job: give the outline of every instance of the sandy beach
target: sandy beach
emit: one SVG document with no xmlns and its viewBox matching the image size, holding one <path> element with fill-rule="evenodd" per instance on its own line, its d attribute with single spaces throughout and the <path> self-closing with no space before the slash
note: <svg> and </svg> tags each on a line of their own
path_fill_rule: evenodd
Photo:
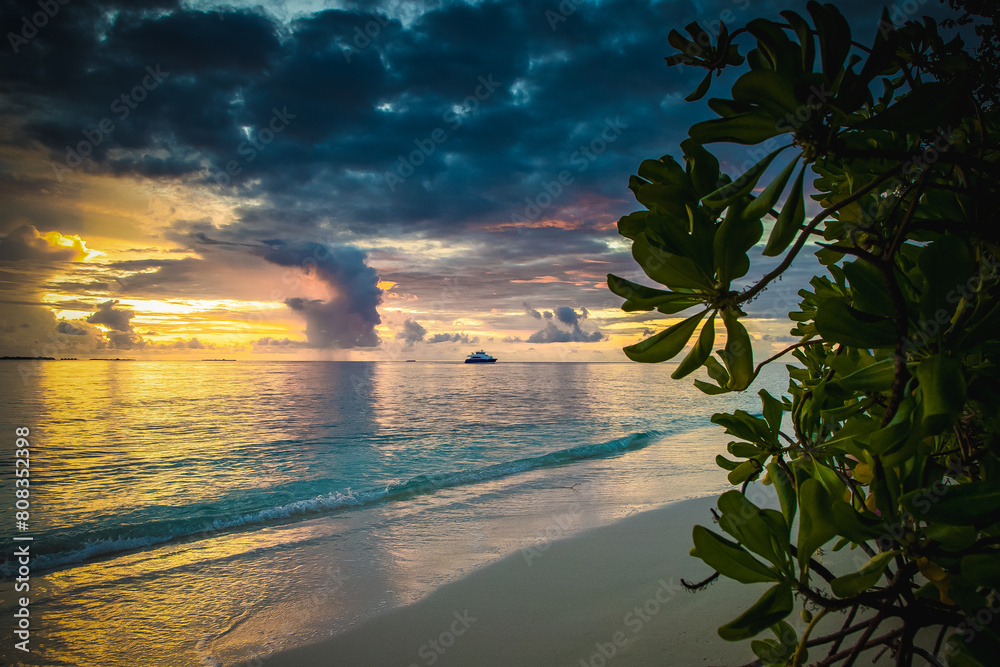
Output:
<svg viewBox="0 0 1000 667">
<path fill-rule="evenodd" d="M 751 604 L 767 586 L 743 586 L 721 581 L 696 594 L 682 589 L 680 578 L 695 582 L 711 573 L 707 566 L 689 556 L 691 527 L 696 523 L 709 524 L 714 497 L 679 502 L 565 539 L 519 552 L 441 588 L 416 604 L 394 610 L 324 642 L 275 654 L 264 661 L 269 667 L 335 665 L 441 665 L 574 665 L 738 665 L 750 660 L 747 643 L 732 644 L 719 640 L 715 629 Z"/>
</svg>

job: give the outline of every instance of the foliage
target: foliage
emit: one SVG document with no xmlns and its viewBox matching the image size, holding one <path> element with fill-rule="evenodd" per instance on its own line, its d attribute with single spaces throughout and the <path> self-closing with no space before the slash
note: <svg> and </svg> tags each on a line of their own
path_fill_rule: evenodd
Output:
<svg viewBox="0 0 1000 667">
<path fill-rule="evenodd" d="M 623 310 L 684 314 L 678 323 L 624 351 L 635 362 L 674 360 L 695 339 L 672 375 L 680 379 L 704 367 L 709 379 L 694 382 L 707 395 L 746 390 L 765 364 L 791 353 L 788 395 L 776 398 L 761 390 L 761 417 L 742 411 L 715 414 L 711 420 L 735 438 L 717 461 L 735 487 L 718 500 L 720 533 L 695 526 L 693 553 L 722 575 L 744 583 L 767 582 L 772 585 L 751 608 L 718 630 L 727 641 L 759 637 L 750 644 L 761 665 L 803 665 L 810 650 L 824 654 L 815 664 L 852 664 L 863 649 L 884 644 L 902 666 L 917 658 L 956 666 L 993 664 L 1000 647 L 1000 306 L 998 293 L 998 116 L 974 96 L 976 64 L 958 38 L 946 42 L 931 19 L 895 26 L 884 11 L 870 47 L 853 42 L 848 23 L 831 4 L 808 3 L 809 19 L 790 11 L 781 12 L 782 21 L 758 19 L 730 35 L 724 28 L 714 41 L 695 24 L 687 27 L 691 40 L 672 30 L 669 43 L 680 51 L 667 62 L 707 68 L 708 75 L 688 99 L 701 98 L 724 67 L 740 67 L 730 97 L 707 100 L 718 118 L 694 124 L 682 146 L 683 162 L 668 156 L 643 162 L 628 185 L 645 209 L 623 217 L 618 224 L 644 274 L 667 289 L 648 287 L 609 274 L 609 288 L 624 299 Z M 802 286 L 800 310 L 787 314 L 798 342 L 756 366 L 742 307 L 783 274 L 799 252 L 812 251 L 828 271 Z M 735 180 L 720 172 L 719 160 L 704 147 L 715 142 L 758 147 L 759 161 Z M 854 550 L 855 571 L 830 572 L 814 556 L 821 547 Z M 777 267 L 742 290 L 739 286 L 752 267 L 751 249 L 763 241 L 763 255 L 782 258 Z M 776 489 L 781 511 L 759 508 L 746 497 L 748 483 L 759 478 Z M 833 611 L 847 615 L 841 631 L 812 639 L 815 622 Z M 798 598 L 809 626 L 799 638 L 788 621 Z M 941 627 L 941 634 L 927 647 L 913 640 L 920 629 Z M 726 345 L 711 356 L 719 329 L 725 329 Z M 737 47 L 740 38 L 753 43 L 744 60 Z M 807 195 L 823 209 L 807 217 Z"/>
</svg>

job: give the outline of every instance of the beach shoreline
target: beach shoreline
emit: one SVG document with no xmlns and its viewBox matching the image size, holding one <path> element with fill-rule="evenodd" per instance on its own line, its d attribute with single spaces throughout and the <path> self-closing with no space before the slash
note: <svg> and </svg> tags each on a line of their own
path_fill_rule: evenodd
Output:
<svg viewBox="0 0 1000 667">
<path fill-rule="evenodd" d="M 324 641 L 275 653 L 263 660 L 268 667 L 331 665 L 574 665 L 707 665 L 740 664 L 748 660 L 748 644 L 729 644 L 718 637 L 715 630 L 751 604 L 767 586 L 744 586 L 721 580 L 695 594 L 682 588 L 680 580 L 697 581 L 712 573 L 705 564 L 689 555 L 692 526 L 710 524 L 715 495 L 671 504 L 547 544 L 537 544 L 481 568 L 409 606 L 395 609 Z"/>
</svg>

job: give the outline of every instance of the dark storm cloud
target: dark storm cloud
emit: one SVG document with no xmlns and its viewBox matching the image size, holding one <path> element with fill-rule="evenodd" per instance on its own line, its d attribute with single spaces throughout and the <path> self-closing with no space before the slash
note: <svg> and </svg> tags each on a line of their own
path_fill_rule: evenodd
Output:
<svg viewBox="0 0 1000 667">
<path fill-rule="evenodd" d="M 589 332 L 585 332 L 578 326 L 573 327 L 571 331 L 567 331 L 559 328 L 550 321 L 546 327 L 532 334 L 527 340 L 528 343 L 582 342 L 598 342 L 604 339 L 604 335 L 600 331 Z"/>
<path fill-rule="evenodd" d="M 16 228 L 0 239 L 0 261 L 22 261 L 27 260 L 40 261 L 50 261 L 71 260 L 79 254 L 79 247 L 53 247 L 40 237 L 38 230 L 33 225 L 25 224 Z"/>
<path fill-rule="evenodd" d="M 88 333 L 85 329 L 75 326 L 70 321 L 62 320 L 58 322 L 57 331 L 59 333 L 71 335 L 85 335 Z"/>
<path fill-rule="evenodd" d="M 253 347 L 270 348 L 278 347 L 281 348 L 292 348 L 307 347 L 308 343 L 305 341 L 292 340 L 288 338 L 279 339 L 270 337 L 264 337 L 252 343 Z"/>
<path fill-rule="evenodd" d="M 479 342 L 479 337 L 474 337 L 470 338 L 467 334 L 459 333 L 450 334 L 446 333 L 437 333 L 427 339 L 427 342 L 432 344 L 446 342 L 454 342 L 464 344 L 475 344 Z"/>
<path fill-rule="evenodd" d="M 86 318 L 86 322 L 93 324 L 99 324 L 104 325 L 118 332 L 132 332 L 133 328 L 131 324 L 131 319 L 135 317 L 135 312 L 131 310 L 124 310 L 116 308 L 120 300 L 109 300 L 98 305 L 97 312 Z"/>
<path fill-rule="evenodd" d="M 559 321 L 570 326 L 577 326 L 579 322 L 580 317 L 573 308 L 564 306 L 555 309 L 554 314 Z"/>
<path fill-rule="evenodd" d="M 522 303 L 525 309 L 525 313 L 536 319 L 541 319 L 542 317 L 541 313 L 537 310 L 530 306 L 526 301 Z"/>
<path fill-rule="evenodd" d="M 461 276 L 464 304 L 507 305 L 515 311 L 524 300 L 580 303 L 581 292 L 593 309 L 619 303 L 600 285 L 607 271 L 632 278 L 636 266 L 627 253 L 606 244 L 617 236 L 613 222 L 638 207 L 626 186 L 642 159 L 678 153 L 690 124 L 713 115 L 703 102 L 683 103 L 703 74 L 692 68 L 666 68 L 668 30 L 696 20 L 712 32 L 721 20 L 733 31 L 755 17 L 791 8 L 804 12 L 804 1 L 701 0 L 575 2 L 575 10 L 554 23 L 546 13 L 560 10 L 555 0 L 384 3 L 359 1 L 282 23 L 265 8 L 200 11 L 172 0 L 72 0 L 25 44 L 0 51 L 0 142 L 26 150 L 40 145 L 52 167 L 52 185 L 70 169 L 175 182 L 182 178 L 237 198 L 237 222 L 221 229 L 206 221 L 176 222 L 165 238 L 202 251 L 286 240 L 268 250 L 232 252 L 212 258 L 224 264 L 258 256 L 280 266 L 299 266 L 310 243 L 364 246 L 389 236 L 462 242 L 471 249 L 460 257 L 428 258 L 417 287 L 432 289 L 442 276 Z M 328 347 L 374 346 L 381 294 L 362 256 L 355 277 L 314 267 L 339 295 L 329 302 L 293 301 L 306 319 L 311 346 Z M 194 294 L 204 287 L 210 262 L 192 258 L 147 266 L 119 266 L 124 293 Z M 855 38 L 864 43 L 874 35 L 879 11 L 861 0 L 837 3 L 856 25 Z M 0 243 L 0 258 L 68 252 L 9 236 Z M 26 4 L 2 0 L 2 32 L 20 34 Z M 600 335 L 560 329 L 549 319 L 539 338 Z M 724 163 L 733 176 L 747 153 L 738 147 Z M 728 75 L 714 81 L 711 96 L 726 96 L 732 81 Z M 16 227 L 14 208 L 0 213 L 0 230 Z M 581 276 L 581 256 L 608 263 Z"/>
<path fill-rule="evenodd" d="M 310 275 L 314 275 L 330 287 L 333 294 L 328 301 L 294 297 L 284 300 L 288 307 L 304 316 L 307 326 L 306 333 L 311 347 L 328 348 L 374 347 L 379 341 L 373 327 L 381 322 L 377 307 L 382 301 L 383 291 L 377 286 L 378 276 L 376 270 L 366 264 L 366 253 L 354 247 L 333 247 L 314 243 L 298 244 L 272 242 L 271 246 L 258 252 L 263 259 L 278 266 L 298 267 Z"/>
<path fill-rule="evenodd" d="M 598 342 L 604 340 L 605 336 L 599 331 L 588 332 L 581 329 L 580 323 L 590 315 L 586 308 L 582 308 L 580 314 L 572 307 L 562 306 L 556 308 L 552 311 L 545 311 L 545 317 L 549 320 L 544 328 L 531 334 L 526 341 L 530 343 L 581 342 Z M 569 327 L 568 331 L 559 327 L 550 319 L 554 316 L 555 320 Z"/>
<path fill-rule="evenodd" d="M 396 339 L 404 341 L 408 345 L 412 345 L 417 342 L 422 341 L 427 333 L 427 329 L 415 321 L 407 319 L 404 323 L 403 329 L 395 334 Z"/>
<path fill-rule="evenodd" d="M 85 168 L 166 178 L 200 170 L 206 182 L 262 196 L 276 213 L 301 203 L 312 223 L 335 212 L 345 226 L 437 230 L 476 221 L 509 220 L 542 196 L 544 217 L 558 216 L 585 193 L 621 197 L 634 163 L 669 134 L 660 105 L 665 94 L 687 90 L 696 75 L 667 78 L 663 59 L 665 30 L 695 13 L 689 1 L 642 5 L 621 0 L 582 6 L 554 32 L 545 18 L 550 1 L 526 0 L 515 3 L 445 3 L 404 25 L 371 2 L 357 11 L 331 10 L 305 16 L 283 26 L 260 10 L 195 11 L 160 2 L 161 12 L 136 3 L 74 3 L 18 53 L 3 54 L 2 87 L 23 110 L 24 137 L 48 147 L 54 162 L 73 168 L 78 153 Z M 608 142 L 607 122 L 618 117 L 629 126 Z M 377 25 L 376 37 L 360 42 L 358 28 Z M 414 171 L 391 189 L 385 174 L 410 172 Z M 551 204 L 544 201 L 554 183 L 562 189 Z M 570 171 L 574 182 L 559 186 L 559 172 Z"/>
</svg>

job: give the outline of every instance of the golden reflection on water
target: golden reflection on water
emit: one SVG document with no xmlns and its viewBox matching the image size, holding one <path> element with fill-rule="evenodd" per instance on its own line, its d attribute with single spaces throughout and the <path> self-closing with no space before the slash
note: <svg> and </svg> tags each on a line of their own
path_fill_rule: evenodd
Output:
<svg viewBox="0 0 1000 667">
<path fill-rule="evenodd" d="M 317 444 L 328 430 L 345 422 L 371 430 L 351 444 L 397 465 L 401 482 L 420 471 L 454 472 L 480 465 L 482 448 L 512 448 L 510 460 L 602 441 L 594 432 L 649 408 L 647 389 L 616 365 L 524 364 L 503 368 L 456 364 L 225 364 L 79 361 L 45 364 L 22 415 L 33 424 L 33 474 L 39 479 L 38 527 L 70 527 L 112 516 L 125 527 L 131 511 L 148 505 L 183 509 L 185 520 L 198 519 L 197 504 L 297 477 L 310 457 L 342 455 Z M 170 666 L 207 663 L 213 656 L 232 666 L 284 644 L 314 640 L 387 608 L 417 600 L 445 582 L 536 540 L 564 537 L 582 527 L 606 523 L 701 487 L 700 470 L 673 479 L 655 471 L 675 471 L 695 455 L 714 470 L 714 450 L 695 440 L 677 451 L 654 447 L 620 456 L 493 479 L 364 509 L 332 513 L 321 518 L 199 536 L 38 575 L 32 579 L 32 595 L 39 617 L 38 635 L 50 664 Z M 656 403 L 683 412 L 698 403 L 684 392 Z M 450 470 L 433 466 L 447 453 Z M 303 422 L 320 424 L 315 432 L 304 430 Z M 7 601 L 10 583 L 0 586 Z"/>
</svg>

